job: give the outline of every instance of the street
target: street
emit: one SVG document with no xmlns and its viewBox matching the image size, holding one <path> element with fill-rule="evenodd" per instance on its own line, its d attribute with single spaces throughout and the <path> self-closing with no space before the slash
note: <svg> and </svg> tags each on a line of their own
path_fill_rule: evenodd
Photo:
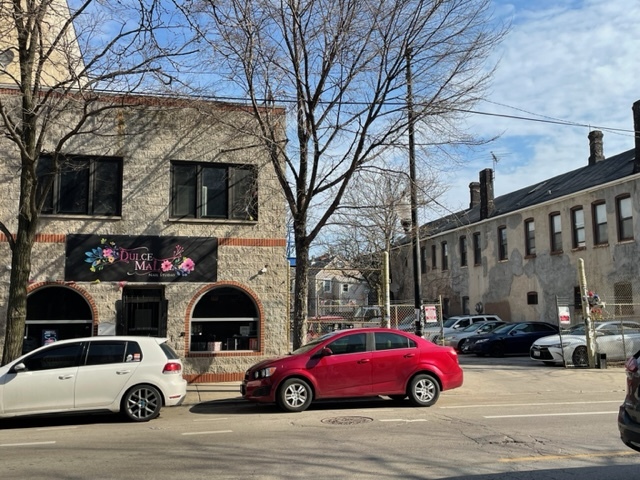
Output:
<svg viewBox="0 0 640 480">
<path fill-rule="evenodd" d="M 116 416 L 104 415 L 6 420 L 0 422 L 0 454 L 4 478 L 82 479 L 247 478 L 283 479 L 296 478 L 332 478 L 519 479 L 636 479 L 640 456 L 620 443 L 616 422 L 617 410 L 624 396 L 625 377 L 623 368 L 613 367 L 606 370 L 569 370 L 539 365 L 525 357 L 497 359 L 462 356 L 460 361 L 465 371 L 464 387 L 444 393 L 432 408 L 412 408 L 406 403 L 379 398 L 342 402 L 322 402 L 299 414 L 281 413 L 275 406 L 255 405 L 242 402 L 209 402 L 163 410 L 160 418 L 145 424 L 126 423 Z"/>
</svg>

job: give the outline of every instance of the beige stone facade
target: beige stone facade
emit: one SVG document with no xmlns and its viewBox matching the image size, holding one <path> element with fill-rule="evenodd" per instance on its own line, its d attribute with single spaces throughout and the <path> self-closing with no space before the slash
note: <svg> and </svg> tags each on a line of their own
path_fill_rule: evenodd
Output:
<svg viewBox="0 0 640 480">
<path fill-rule="evenodd" d="M 189 381 L 239 380 L 248 366 L 262 358 L 283 354 L 289 349 L 288 299 L 289 269 L 286 254 L 285 204 L 272 166 L 264 149 L 258 146 L 255 138 L 239 133 L 241 125 L 251 128 L 252 118 L 241 106 L 194 101 L 136 97 L 128 105 L 106 111 L 92 126 L 93 133 L 76 137 L 65 146 L 65 154 L 117 158 L 122 166 L 121 213 L 109 216 L 53 213 L 42 215 L 33 256 L 30 296 L 49 288 L 63 288 L 79 295 L 89 308 L 91 334 L 112 333 L 123 325 L 122 304 L 133 287 L 138 294 L 147 288 L 161 296 L 165 306 L 166 335 L 170 344 L 183 359 Z M 71 256 L 67 249 L 70 239 L 78 235 L 87 235 L 97 239 L 116 238 L 150 251 L 146 242 L 179 239 L 214 239 L 216 272 L 200 272 L 200 281 L 189 281 L 188 277 L 149 281 L 128 281 L 126 277 L 104 280 L 102 276 L 111 266 L 91 274 L 96 279 L 75 277 L 69 266 Z M 257 176 L 257 218 L 183 218 L 172 213 L 172 166 L 195 161 L 201 166 L 228 165 L 253 168 Z M 205 330 L 219 320 L 214 308 L 202 304 L 220 300 L 215 292 L 236 293 L 245 300 L 236 306 L 256 313 L 248 316 L 248 325 L 231 330 L 237 318 L 228 318 L 223 337 L 203 339 L 202 349 L 194 351 L 194 311 L 205 310 L 201 323 Z M 19 156 L 13 145 L 0 139 L 0 175 L 4 187 L 0 202 L 0 219 L 11 231 L 15 232 L 19 192 Z M 0 299 L 7 299 L 9 275 L 10 249 L 4 237 L 0 243 L 0 250 L 5 266 L 0 269 Z M 64 116 L 51 131 L 45 151 L 52 148 L 64 127 Z M 0 322 L 4 323 L 7 311 L 6 300 L 0 300 Z M 227 305 L 224 317 L 234 317 L 233 306 Z M 69 111 L 65 113 L 70 120 L 75 112 Z M 148 315 L 139 309 L 137 315 Z"/>
<path fill-rule="evenodd" d="M 444 312 L 450 315 L 481 312 L 496 314 L 510 321 L 558 321 L 557 304 L 569 306 L 572 323 L 582 316 L 579 274 L 580 259 L 584 262 L 588 288 L 599 294 L 611 306 L 603 313 L 607 316 L 637 316 L 640 312 L 640 288 L 636 287 L 640 271 L 640 142 L 636 139 L 636 148 L 605 159 L 602 150 L 602 132 L 593 132 L 589 135 L 591 154 L 587 161 L 586 148 L 583 154 L 584 167 L 495 198 L 491 169 L 481 172 L 480 181 L 470 183 L 470 209 L 423 225 L 421 231 L 422 301 L 442 300 Z M 409 242 L 395 248 L 391 255 L 392 289 L 395 300 L 413 299 L 412 251 Z M 640 102 L 634 105 L 636 131 L 640 130 Z"/>
</svg>

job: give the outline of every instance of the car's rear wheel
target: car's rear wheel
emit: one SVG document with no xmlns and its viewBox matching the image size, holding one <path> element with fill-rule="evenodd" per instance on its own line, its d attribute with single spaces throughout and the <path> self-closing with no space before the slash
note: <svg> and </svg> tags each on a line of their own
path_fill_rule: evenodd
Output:
<svg viewBox="0 0 640 480">
<path fill-rule="evenodd" d="M 132 388 L 124 395 L 121 406 L 121 411 L 129 420 L 137 422 L 144 422 L 149 421 L 159 416 L 162 405 L 162 397 L 158 389 L 150 385 L 139 385 Z"/>
<path fill-rule="evenodd" d="M 282 410 L 290 412 L 300 412 L 306 410 L 311 403 L 313 394 L 311 388 L 307 382 L 298 378 L 291 378 L 284 381 L 278 391 L 277 400 L 277 404 Z"/>
<path fill-rule="evenodd" d="M 415 376 L 410 383 L 408 394 L 411 403 L 415 406 L 426 407 L 435 404 L 438 399 L 440 390 L 439 384 L 433 376 L 426 374 L 420 374 Z"/>
<path fill-rule="evenodd" d="M 466 342 L 466 339 L 463 339 L 459 341 L 457 348 L 458 351 L 461 352 L 463 351 L 463 348 Z"/>
<path fill-rule="evenodd" d="M 588 366 L 588 354 L 586 346 L 578 346 L 574 351 L 572 355 L 572 359 L 574 366 L 580 366 L 578 367 Z"/>
</svg>

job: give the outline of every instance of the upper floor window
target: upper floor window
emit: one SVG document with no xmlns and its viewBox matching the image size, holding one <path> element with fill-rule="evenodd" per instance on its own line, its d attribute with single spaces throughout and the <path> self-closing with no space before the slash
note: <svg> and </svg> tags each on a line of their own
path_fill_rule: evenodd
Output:
<svg viewBox="0 0 640 480">
<path fill-rule="evenodd" d="M 442 264 L 442 270 L 447 270 L 448 268 L 448 247 L 447 242 L 442 242 L 441 244 Z"/>
<path fill-rule="evenodd" d="M 525 254 L 528 256 L 532 256 L 536 254 L 535 243 L 535 223 L 533 219 L 527 219 L 524 224 L 525 228 Z"/>
<path fill-rule="evenodd" d="M 460 265 L 463 266 L 467 266 L 468 262 L 467 255 L 467 240 L 466 236 L 461 236 L 459 239 L 460 261 Z"/>
<path fill-rule="evenodd" d="M 341 289 L 342 287 L 342 292 L 344 293 L 348 293 L 349 291 L 349 284 L 348 284 L 344 283 L 346 284 L 342 284 Z"/>
<path fill-rule="evenodd" d="M 554 213 L 550 215 L 550 227 L 551 239 L 550 237 L 551 245 L 551 252 L 562 252 L 562 237 L 561 218 L 559 213 Z"/>
<path fill-rule="evenodd" d="M 199 218 L 247 220 L 256 221 L 258 216 L 257 199 L 257 175 L 255 169 L 249 166 L 202 163 L 172 162 L 171 216 L 181 218 Z"/>
<path fill-rule="evenodd" d="M 594 244 L 597 245 L 608 244 L 607 214 L 606 209 L 606 203 L 602 202 L 603 203 L 597 203 L 592 206 L 593 215 L 594 237 Z"/>
<path fill-rule="evenodd" d="M 431 258 L 432 268 L 435 269 L 437 265 L 437 260 L 436 245 L 432 245 L 431 248 Z"/>
<path fill-rule="evenodd" d="M 498 227 L 498 236 L 499 256 L 499 260 L 507 260 L 508 256 L 507 234 L 507 230 L 505 226 Z"/>
<path fill-rule="evenodd" d="M 40 195 L 50 183 L 44 198 L 42 213 L 47 214 L 93 215 L 116 216 L 121 215 L 122 195 L 122 158 L 72 155 L 61 158 L 57 172 L 53 164 L 53 156 L 43 156 L 39 158 L 36 173 L 38 179 Z"/>
<path fill-rule="evenodd" d="M 628 195 L 624 197 L 620 197 L 616 199 L 616 203 L 617 207 L 616 211 L 618 228 L 618 241 L 630 240 L 634 238 L 633 231 L 633 223 L 631 199 Z"/>
<path fill-rule="evenodd" d="M 421 269 L 422 273 L 425 273 L 427 269 L 427 250 L 424 246 L 420 248 L 420 255 Z"/>
<path fill-rule="evenodd" d="M 326 292 L 331 292 L 332 288 L 332 284 L 331 280 L 323 280 L 323 291 Z"/>
<path fill-rule="evenodd" d="M 473 236 L 473 247 L 474 261 L 474 265 L 480 265 L 481 263 L 481 250 L 480 233 L 474 233 Z"/>
<path fill-rule="evenodd" d="M 571 211 L 572 223 L 572 244 L 573 248 L 578 248 L 585 247 L 585 232 L 584 215 L 584 211 L 582 207 L 578 207 Z"/>
</svg>

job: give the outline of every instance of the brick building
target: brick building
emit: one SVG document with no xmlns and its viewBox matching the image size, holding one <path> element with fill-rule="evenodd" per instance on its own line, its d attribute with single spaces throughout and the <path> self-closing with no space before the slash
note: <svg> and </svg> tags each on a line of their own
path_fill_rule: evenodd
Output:
<svg viewBox="0 0 640 480">
<path fill-rule="evenodd" d="M 92 134 L 75 137 L 66 145 L 64 167 L 54 175 L 53 189 L 46 196 L 34 250 L 28 299 L 25 349 L 32 349 L 50 339 L 106 334 L 165 335 L 183 359 L 189 381 L 224 381 L 241 379 L 245 368 L 262 358 L 282 354 L 289 350 L 288 293 L 288 264 L 286 257 L 285 204 L 267 151 L 250 135 L 239 134 L 240 127 L 255 128 L 251 114 L 240 105 L 141 96 L 120 98 L 116 95 L 102 99 L 108 103 L 121 102 L 121 107 L 107 110 L 92 124 Z M 19 156 L 13 144 L 0 137 L 0 174 L 4 187 L 0 202 L 0 220 L 14 233 L 20 191 Z M 6 320 L 10 249 L 5 236 L 1 236 L 0 251 L 6 266 L 0 269 L 0 332 Z M 52 175 L 49 157 L 43 154 L 38 163 L 38 177 Z M 13 89 L 0 90 L 4 102 L 20 101 Z M 43 151 L 50 151 L 58 133 L 53 125 Z M 64 115 L 77 115 L 71 110 Z"/>
</svg>

